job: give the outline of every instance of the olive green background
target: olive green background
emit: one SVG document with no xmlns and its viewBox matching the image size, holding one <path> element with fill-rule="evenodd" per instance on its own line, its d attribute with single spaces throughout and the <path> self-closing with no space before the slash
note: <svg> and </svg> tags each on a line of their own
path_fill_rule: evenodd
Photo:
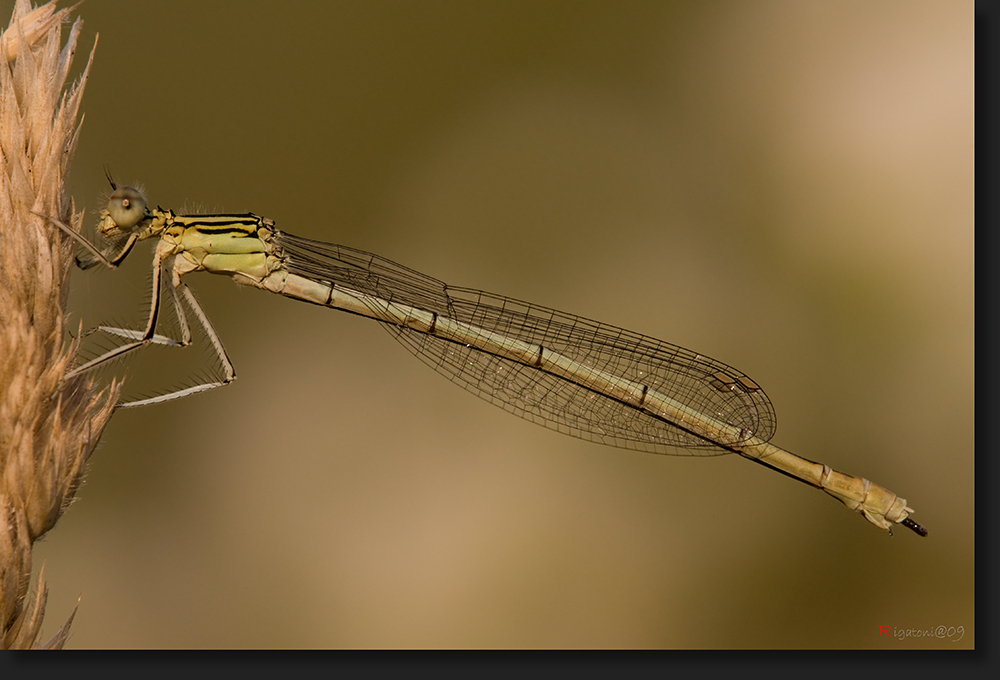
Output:
<svg viewBox="0 0 1000 680">
<path fill-rule="evenodd" d="M 114 2 L 90 0 L 77 10 L 86 22 L 77 70 L 100 32 L 72 180 L 73 195 L 94 217 L 106 195 L 105 164 L 125 183 L 143 182 L 150 202 L 177 209 L 257 212 L 296 234 L 369 250 L 456 285 L 486 289 L 612 323 L 697 350 L 744 370 L 764 387 L 778 411 L 777 445 L 877 482 L 907 498 L 931 533 L 924 540 L 901 528 L 892 539 L 818 491 L 733 456 L 706 458 L 645 455 L 574 440 L 512 417 L 452 385 L 408 354 L 374 322 L 242 288 L 221 277 L 188 277 L 238 367 L 238 380 L 226 389 L 114 416 L 73 506 L 35 552 L 51 586 L 46 630 L 53 633 L 83 595 L 68 647 L 336 647 L 969 648 L 974 646 L 974 48 L 972 2 Z M 122 272 L 76 272 L 71 303 L 74 324 L 140 323 L 148 296 L 149 249 L 140 247 Z M 211 367 L 203 348 L 177 354 L 159 348 L 116 368 L 134 395 L 192 384 Z M 886 636 L 895 631 L 945 629 L 943 638 Z"/>
</svg>

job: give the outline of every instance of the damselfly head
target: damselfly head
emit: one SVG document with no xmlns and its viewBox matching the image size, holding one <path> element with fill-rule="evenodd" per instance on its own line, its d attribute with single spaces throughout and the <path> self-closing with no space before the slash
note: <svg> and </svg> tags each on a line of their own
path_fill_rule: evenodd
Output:
<svg viewBox="0 0 1000 680">
<path fill-rule="evenodd" d="M 113 222 L 118 230 L 102 228 L 101 230 L 126 232 L 143 220 L 148 214 L 146 200 L 140 191 L 132 187 L 122 186 L 115 189 L 109 198 L 106 210 L 107 215 Z"/>
</svg>

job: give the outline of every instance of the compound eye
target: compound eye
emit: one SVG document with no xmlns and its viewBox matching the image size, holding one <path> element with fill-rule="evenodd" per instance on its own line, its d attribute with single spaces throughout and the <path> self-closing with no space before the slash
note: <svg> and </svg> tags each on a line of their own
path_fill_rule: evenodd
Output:
<svg viewBox="0 0 1000 680">
<path fill-rule="evenodd" d="M 147 212 L 147 204 L 145 199 L 139 191 L 131 187 L 120 187 L 111 194 L 107 208 L 108 214 L 119 228 L 128 229 L 139 223 L 145 216 Z"/>
</svg>

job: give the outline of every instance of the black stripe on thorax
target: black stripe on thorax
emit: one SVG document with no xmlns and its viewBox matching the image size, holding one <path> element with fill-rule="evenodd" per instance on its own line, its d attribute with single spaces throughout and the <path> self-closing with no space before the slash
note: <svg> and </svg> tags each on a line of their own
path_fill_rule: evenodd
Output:
<svg viewBox="0 0 1000 680">
<path fill-rule="evenodd" d="M 173 217 L 173 224 L 187 228 L 194 228 L 204 234 L 232 234 L 255 235 L 262 222 L 262 218 L 251 213 L 244 214 L 192 215 L 182 215 Z"/>
</svg>

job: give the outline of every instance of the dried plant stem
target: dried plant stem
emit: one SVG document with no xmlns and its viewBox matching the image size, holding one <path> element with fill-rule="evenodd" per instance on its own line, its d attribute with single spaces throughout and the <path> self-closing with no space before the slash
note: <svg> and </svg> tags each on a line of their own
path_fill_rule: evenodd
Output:
<svg viewBox="0 0 1000 680">
<path fill-rule="evenodd" d="M 50 215 L 72 225 L 78 222 L 65 187 L 79 132 L 77 115 L 91 61 L 76 84 L 63 91 L 83 21 L 76 19 L 63 46 L 60 29 L 74 8 L 57 10 L 54 1 L 34 9 L 27 0 L 17 0 L 9 27 L 0 37 L 0 648 L 62 647 L 72 616 L 49 643 L 41 643 L 39 637 L 47 590 L 42 575 L 29 595 L 32 543 L 53 527 L 74 496 L 86 463 L 114 409 L 118 386 L 97 394 L 87 376 L 63 379 L 76 360 L 77 345 L 65 346 L 63 323 L 74 244 L 34 213 Z"/>
</svg>

